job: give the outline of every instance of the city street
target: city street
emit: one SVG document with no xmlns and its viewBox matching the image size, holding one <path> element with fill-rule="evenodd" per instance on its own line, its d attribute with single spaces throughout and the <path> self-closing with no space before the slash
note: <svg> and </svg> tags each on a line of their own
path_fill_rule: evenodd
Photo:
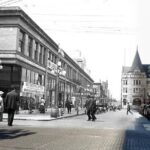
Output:
<svg viewBox="0 0 150 150">
<path fill-rule="evenodd" d="M 97 119 L 95 122 L 87 121 L 87 116 L 83 115 L 75 117 L 61 119 L 50 121 L 43 121 L 21 120 L 14 120 L 14 124 L 12 127 L 8 127 L 7 124 L 6 119 L 0 123 L 0 150 L 16 150 L 20 149 L 46 150 L 150 150 L 150 145 L 149 141 L 150 137 L 150 122 L 145 118 L 136 112 L 133 112 L 133 114 L 126 115 L 126 110 L 117 111 L 116 112 L 110 111 L 109 112 L 97 115 Z"/>
</svg>

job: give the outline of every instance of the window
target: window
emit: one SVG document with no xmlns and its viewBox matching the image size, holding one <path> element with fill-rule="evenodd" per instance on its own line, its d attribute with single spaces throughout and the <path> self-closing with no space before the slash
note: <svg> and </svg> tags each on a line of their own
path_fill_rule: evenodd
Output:
<svg viewBox="0 0 150 150">
<path fill-rule="evenodd" d="M 19 44 L 18 51 L 23 53 L 24 51 L 24 47 L 25 33 L 24 32 L 20 30 L 19 35 Z"/>
<path fill-rule="evenodd" d="M 123 80 L 123 85 L 127 85 L 128 84 L 127 80 Z"/>
<path fill-rule="evenodd" d="M 45 83 L 45 77 L 46 76 L 42 75 L 42 84 L 44 87 Z"/>
<path fill-rule="evenodd" d="M 57 57 L 53 54 L 52 55 L 52 62 L 56 64 Z"/>
<path fill-rule="evenodd" d="M 141 80 L 134 80 L 134 85 L 141 85 Z"/>
<path fill-rule="evenodd" d="M 38 42 L 35 42 L 35 49 L 34 58 L 37 62 L 38 54 Z"/>
<path fill-rule="evenodd" d="M 127 88 L 123 88 L 123 93 L 127 93 Z"/>
<path fill-rule="evenodd" d="M 38 85 L 42 85 L 42 75 L 40 74 L 38 74 Z"/>
<path fill-rule="evenodd" d="M 44 48 L 43 51 L 43 64 L 46 65 L 45 61 L 46 53 L 46 48 Z"/>
<path fill-rule="evenodd" d="M 35 73 L 35 84 L 38 84 L 38 73 Z"/>
<path fill-rule="evenodd" d="M 133 91 L 133 93 L 139 93 L 140 89 L 141 88 L 134 88 Z"/>
<path fill-rule="evenodd" d="M 42 47 L 43 49 L 42 45 L 40 45 L 40 49 L 39 56 L 39 63 L 42 63 Z"/>
<path fill-rule="evenodd" d="M 30 82 L 30 78 L 31 74 L 30 70 L 27 70 L 27 82 L 31 83 Z"/>
<path fill-rule="evenodd" d="M 35 72 L 31 71 L 31 83 L 35 84 L 34 83 L 34 73 Z"/>
<path fill-rule="evenodd" d="M 26 72 L 27 72 L 25 68 L 22 68 L 22 70 L 21 81 L 26 82 Z"/>
<path fill-rule="evenodd" d="M 32 44 L 33 40 L 30 36 L 28 39 L 28 49 L 27 56 L 31 57 L 32 55 Z"/>
</svg>

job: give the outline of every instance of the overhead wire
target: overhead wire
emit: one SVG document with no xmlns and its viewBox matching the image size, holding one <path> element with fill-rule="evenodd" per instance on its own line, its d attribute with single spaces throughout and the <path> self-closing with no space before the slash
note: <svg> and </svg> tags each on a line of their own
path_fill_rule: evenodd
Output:
<svg viewBox="0 0 150 150">
<path fill-rule="evenodd" d="M 8 0 L 6 1 L 5 1 L 1 3 L 0 2 L 0 7 L 5 6 L 6 6 L 17 3 L 23 0 Z"/>
</svg>

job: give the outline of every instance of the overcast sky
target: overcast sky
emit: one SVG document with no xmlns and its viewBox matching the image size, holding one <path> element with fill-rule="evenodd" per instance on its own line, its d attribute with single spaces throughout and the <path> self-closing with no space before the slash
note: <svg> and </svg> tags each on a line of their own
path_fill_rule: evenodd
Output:
<svg viewBox="0 0 150 150">
<path fill-rule="evenodd" d="M 138 45 L 139 54 L 140 54 L 142 63 L 150 64 L 149 49 L 150 29 L 149 31 L 150 24 L 149 22 L 150 14 L 149 12 L 150 4 L 149 0 L 42 0 L 21 0 L 17 4 L 12 1 L 12 5 L 20 5 L 23 10 L 51 37 L 56 43 L 59 43 L 61 48 L 63 49 L 73 58 L 76 51 L 81 51 L 83 57 L 85 57 L 87 63 L 87 67 L 91 70 L 91 76 L 95 82 L 108 80 L 109 88 L 113 98 L 120 99 L 121 91 L 121 73 L 123 65 L 131 66 Z M 0 4 L 7 0 L 1 0 Z M 15 2 L 18 0 L 13 0 Z"/>
</svg>

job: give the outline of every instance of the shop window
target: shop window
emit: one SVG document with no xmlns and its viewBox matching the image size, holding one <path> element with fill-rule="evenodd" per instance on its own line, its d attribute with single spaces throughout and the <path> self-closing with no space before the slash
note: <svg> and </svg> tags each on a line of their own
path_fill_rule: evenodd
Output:
<svg viewBox="0 0 150 150">
<path fill-rule="evenodd" d="M 25 37 L 25 33 L 24 32 L 20 30 L 19 35 L 19 44 L 18 51 L 23 53 L 24 51 L 24 47 Z"/>
</svg>

